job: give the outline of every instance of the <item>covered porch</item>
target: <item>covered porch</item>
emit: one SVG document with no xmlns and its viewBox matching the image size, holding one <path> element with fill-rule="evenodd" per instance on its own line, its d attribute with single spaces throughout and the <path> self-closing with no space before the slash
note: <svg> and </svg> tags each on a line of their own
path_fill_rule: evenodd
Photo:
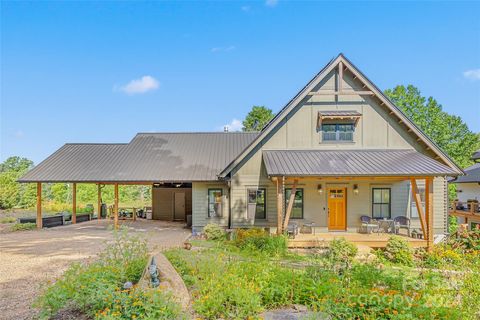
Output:
<svg viewBox="0 0 480 320">
<path fill-rule="evenodd" d="M 434 203 L 440 204 L 445 200 L 446 188 L 445 175 L 452 174 L 451 169 L 430 158 L 411 150 L 349 150 L 335 151 L 313 150 L 297 151 L 289 150 L 265 151 L 263 155 L 267 173 L 276 186 L 277 216 L 276 232 L 280 234 L 286 232 L 295 234 L 289 245 L 293 247 L 307 247 L 320 246 L 336 238 L 342 237 L 355 243 L 375 247 L 384 247 L 393 233 L 402 236 L 415 247 L 433 247 L 434 234 L 443 234 L 445 230 L 446 206 L 439 205 L 435 208 Z M 298 228 L 307 227 L 314 231 L 307 234 L 294 231 L 296 224 Z"/>
</svg>

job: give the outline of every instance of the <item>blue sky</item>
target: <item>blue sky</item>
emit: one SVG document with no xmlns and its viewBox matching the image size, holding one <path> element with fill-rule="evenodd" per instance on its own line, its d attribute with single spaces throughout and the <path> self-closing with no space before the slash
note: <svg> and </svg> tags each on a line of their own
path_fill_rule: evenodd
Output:
<svg viewBox="0 0 480 320">
<path fill-rule="evenodd" d="M 38 163 L 66 142 L 127 142 L 139 131 L 216 131 L 236 119 L 242 119 L 254 104 L 266 105 L 277 112 L 316 72 L 341 51 L 383 90 L 399 84 L 413 84 L 419 87 L 423 94 L 435 97 L 447 111 L 461 116 L 473 131 L 480 132 L 480 2 L 292 2 L 270 0 L 266 1 L 212 2 L 1 2 L 1 160 L 13 155 L 28 157 Z"/>
</svg>

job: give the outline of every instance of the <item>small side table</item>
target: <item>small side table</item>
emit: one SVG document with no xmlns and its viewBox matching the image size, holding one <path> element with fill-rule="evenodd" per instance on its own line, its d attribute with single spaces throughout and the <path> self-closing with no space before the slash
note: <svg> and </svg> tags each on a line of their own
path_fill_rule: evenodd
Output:
<svg viewBox="0 0 480 320">
<path fill-rule="evenodd" d="M 303 225 L 303 227 L 310 228 L 311 232 L 311 233 L 315 235 L 315 223 L 313 222 L 305 222 Z"/>
</svg>

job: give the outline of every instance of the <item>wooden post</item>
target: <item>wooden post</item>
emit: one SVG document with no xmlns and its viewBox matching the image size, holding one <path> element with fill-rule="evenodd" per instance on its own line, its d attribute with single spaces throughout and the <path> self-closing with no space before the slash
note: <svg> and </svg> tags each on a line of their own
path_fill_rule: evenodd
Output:
<svg viewBox="0 0 480 320">
<path fill-rule="evenodd" d="M 118 183 L 115 183 L 114 188 L 114 228 L 117 229 L 118 229 L 118 220 L 119 202 L 119 198 Z"/>
<path fill-rule="evenodd" d="M 433 232 L 433 178 L 428 176 L 425 180 L 426 185 L 425 186 L 425 202 L 426 214 L 427 236 L 427 247 L 429 250 L 432 249 L 433 245 L 433 237 L 434 239 Z"/>
<path fill-rule="evenodd" d="M 423 210 L 420 196 L 418 190 L 415 178 L 411 178 L 412 193 L 412 197 L 414 198 L 416 204 L 417 210 L 420 220 L 424 239 L 427 239 L 427 235 L 428 235 L 426 228 L 426 224 Z"/>
<path fill-rule="evenodd" d="M 283 195 L 282 191 L 283 189 L 282 185 L 283 181 L 280 177 L 277 177 L 277 228 L 277 234 L 280 235 L 283 233 L 282 227 L 283 219 Z"/>
<path fill-rule="evenodd" d="M 76 183 L 73 183 L 72 186 L 72 216 L 71 220 L 72 224 L 76 224 L 76 211 L 77 207 L 76 200 Z"/>
<path fill-rule="evenodd" d="M 102 202 L 101 199 L 101 183 L 97 184 L 98 188 L 97 193 L 97 222 L 100 223 L 101 217 Z"/>
<path fill-rule="evenodd" d="M 285 230 L 287 229 L 293 206 L 296 192 L 297 188 L 298 179 L 294 179 L 294 181 L 293 188 L 292 188 L 287 209 L 285 216 L 285 220 L 284 222 L 283 229 Z"/>
<path fill-rule="evenodd" d="M 134 206 L 133 211 L 133 221 L 136 221 L 136 209 Z"/>
<path fill-rule="evenodd" d="M 36 206 L 37 212 L 36 225 L 38 229 L 42 229 L 43 225 L 42 216 L 42 184 L 41 182 L 37 182 L 37 189 Z"/>
</svg>

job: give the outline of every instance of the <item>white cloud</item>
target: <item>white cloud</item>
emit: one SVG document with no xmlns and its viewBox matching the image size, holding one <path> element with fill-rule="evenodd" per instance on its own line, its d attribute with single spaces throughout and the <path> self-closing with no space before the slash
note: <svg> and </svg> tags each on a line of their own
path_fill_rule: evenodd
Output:
<svg viewBox="0 0 480 320">
<path fill-rule="evenodd" d="M 221 129 L 223 131 L 225 127 L 227 127 L 229 132 L 240 131 L 242 130 L 243 126 L 242 122 L 239 120 L 234 118 L 230 123 L 226 124 L 220 128 L 218 129 Z"/>
<path fill-rule="evenodd" d="M 266 0 L 265 3 L 266 6 L 270 7 L 274 7 L 278 4 L 278 0 Z"/>
<path fill-rule="evenodd" d="M 236 49 L 236 47 L 232 45 L 225 47 L 214 47 L 209 50 L 213 53 L 224 52 L 228 52 L 232 51 Z"/>
<path fill-rule="evenodd" d="M 473 70 L 468 70 L 464 72 L 463 71 L 463 76 L 468 79 L 471 80 L 480 80 L 480 69 L 471 69 Z"/>
<path fill-rule="evenodd" d="M 141 94 L 158 89 L 160 85 L 160 84 L 156 79 L 151 76 L 146 75 L 138 79 L 135 79 L 131 81 L 127 84 L 123 86 L 122 86 L 117 90 L 119 90 L 129 95 Z"/>
<path fill-rule="evenodd" d="M 242 5 L 241 10 L 245 12 L 249 12 L 251 9 L 251 7 L 249 6 L 243 6 Z"/>
</svg>

